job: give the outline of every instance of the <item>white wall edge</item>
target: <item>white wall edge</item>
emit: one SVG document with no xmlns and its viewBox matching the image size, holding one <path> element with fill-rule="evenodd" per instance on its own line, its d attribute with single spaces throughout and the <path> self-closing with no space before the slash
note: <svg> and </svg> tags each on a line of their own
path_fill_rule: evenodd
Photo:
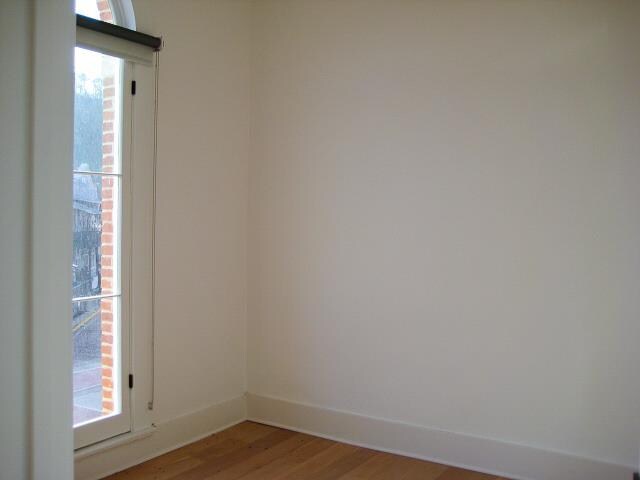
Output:
<svg viewBox="0 0 640 480">
<path fill-rule="evenodd" d="M 223 402 L 214 404 L 203 409 L 182 415 L 170 420 L 158 423 L 153 433 L 140 438 L 88 456 L 75 459 L 75 480 L 96 480 L 131 467 L 198 440 L 246 420 L 246 399 L 243 395 Z"/>
<path fill-rule="evenodd" d="M 633 466 L 618 465 L 562 453 L 490 439 L 373 417 L 249 393 L 247 397 L 247 408 L 249 420 L 359 446 L 495 475 L 521 480 L 628 480 L 632 478 Z"/>
<path fill-rule="evenodd" d="M 30 474 L 29 478 L 41 480 L 65 480 L 71 478 L 73 467 L 72 368 L 71 298 L 72 192 L 73 116 L 74 87 L 73 66 L 73 48 L 75 44 L 74 10 L 72 0 L 47 1 L 36 0 L 31 2 L 33 15 L 31 133 L 31 216 L 29 274 L 31 362 Z"/>
</svg>

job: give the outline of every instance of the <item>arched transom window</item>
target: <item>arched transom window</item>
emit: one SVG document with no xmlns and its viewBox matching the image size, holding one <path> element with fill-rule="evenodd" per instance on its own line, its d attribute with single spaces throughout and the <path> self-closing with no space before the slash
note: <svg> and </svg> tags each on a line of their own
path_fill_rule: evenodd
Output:
<svg viewBox="0 0 640 480">
<path fill-rule="evenodd" d="M 131 0 L 76 0 L 75 7 L 76 13 L 85 16 L 106 22 L 122 26 L 134 30 L 136 27 Z"/>
</svg>

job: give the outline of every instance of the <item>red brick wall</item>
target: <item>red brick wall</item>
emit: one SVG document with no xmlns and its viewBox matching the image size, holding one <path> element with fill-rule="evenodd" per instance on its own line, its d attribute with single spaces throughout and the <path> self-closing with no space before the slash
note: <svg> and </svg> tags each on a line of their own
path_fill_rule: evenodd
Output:
<svg viewBox="0 0 640 480">
<path fill-rule="evenodd" d="M 102 223 L 101 246 L 101 285 L 103 293 L 113 292 L 114 284 L 114 212 L 113 207 L 115 178 L 111 177 L 102 177 Z M 114 413 L 114 374 L 113 370 L 114 356 L 114 299 L 102 299 L 101 304 L 101 320 L 102 388 L 102 410 L 104 414 Z M 115 83 L 114 74 L 105 68 L 103 75 L 103 110 L 102 163 L 104 172 L 114 172 L 114 147 Z M 108 0 L 97 0 L 96 4 L 99 10 L 101 20 L 113 23 L 113 15 Z"/>
<path fill-rule="evenodd" d="M 113 23 L 113 16 L 111 8 L 108 0 L 98 0 L 96 2 L 100 15 L 101 20 L 106 22 Z"/>
</svg>

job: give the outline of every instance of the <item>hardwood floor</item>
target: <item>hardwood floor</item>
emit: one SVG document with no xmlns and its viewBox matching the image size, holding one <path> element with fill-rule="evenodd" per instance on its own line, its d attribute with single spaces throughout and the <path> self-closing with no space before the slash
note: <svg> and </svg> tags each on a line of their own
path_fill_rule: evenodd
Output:
<svg viewBox="0 0 640 480">
<path fill-rule="evenodd" d="M 358 447 L 278 428 L 247 421 L 129 469 L 108 477 L 109 480 L 202 480 L 206 479 L 219 480 L 388 480 L 507 480 L 498 477 Z"/>
</svg>

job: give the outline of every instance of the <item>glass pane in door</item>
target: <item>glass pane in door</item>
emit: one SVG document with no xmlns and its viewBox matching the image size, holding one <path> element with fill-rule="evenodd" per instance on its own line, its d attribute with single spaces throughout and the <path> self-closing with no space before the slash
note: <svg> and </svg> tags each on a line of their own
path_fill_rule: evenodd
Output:
<svg viewBox="0 0 640 480">
<path fill-rule="evenodd" d="M 72 321 L 73 329 L 73 385 L 74 427 L 119 414 L 122 406 L 121 370 L 121 325 L 122 319 L 120 306 L 121 244 L 121 186 L 122 60 L 92 51 L 75 48 L 74 156 L 73 161 L 73 245 L 72 269 L 73 275 Z"/>
<path fill-rule="evenodd" d="M 114 386 L 120 379 L 114 366 L 114 360 L 117 356 L 112 341 L 117 324 L 113 321 L 118 315 L 118 299 L 114 297 L 73 302 L 73 369 L 74 425 L 80 424 L 97 419 L 106 415 L 117 414 L 120 410 L 119 396 L 114 394 Z M 103 379 L 107 372 L 111 378 L 118 378 L 117 382 L 107 382 Z"/>
</svg>

